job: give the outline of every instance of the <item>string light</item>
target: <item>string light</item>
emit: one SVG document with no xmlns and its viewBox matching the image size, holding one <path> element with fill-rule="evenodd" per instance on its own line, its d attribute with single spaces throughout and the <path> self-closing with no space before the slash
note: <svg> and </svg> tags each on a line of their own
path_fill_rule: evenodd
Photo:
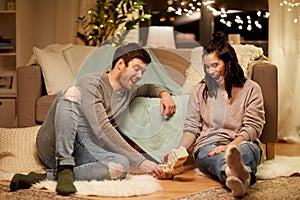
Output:
<svg viewBox="0 0 300 200">
<path fill-rule="evenodd" d="M 201 4 L 202 6 L 201 0 L 169 0 L 167 1 L 168 5 L 168 11 L 171 12 L 175 12 L 175 14 L 180 15 L 191 16 L 193 13 L 198 12 L 200 13 L 201 11 Z M 209 6 L 215 2 L 211 0 L 206 0 L 208 1 L 204 1 L 203 4 L 205 6 Z"/>
<path fill-rule="evenodd" d="M 249 16 L 248 15 L 246 19 L 242 19 L 242 17 L 238 14 L 236 15 L 234 20 L 232 20 L 232 15 L 235 13 L 240 13 L 243 11 L 237 10 L 227 10 L 224 8 L 220 8 L 220 11 L 213 7 L 213 6 L 215 2 L 216 1 L 210 0 L 167 0 L 168 6 L 168 12 L 175 12 L 176 15 L 181 15 L 190 16 L 194 13 L 197 12 L 201 13 L 201 6 L 205 6 L 209 11 L 211 11 L 214 16 L 220 16 L 220 23 L 221 23 L 228 27 L 232 27 L 234 23 L 237 24 L 238 29 L 241 30 L 244 28 L 248 30 L 248 31 L 252 31 L 254 24 L 258 29 L 262 29 L 263 27 L 260 21 L 262 21 L 262 18 L 269 18 L 270 14 L 269 12 L 265 11 L 258 11 L 256 12 L 257 18 L 253 19 Z M 282 3 L 288 5 L 288 4 L 287 0 L 286 3 Z"/>
<path fill-rule="evenodd" d="M 300 15 L 298 9 L 299 7 L 297 6 L 300 6 L 300 2 L 295 0 L 283 0 L 280 4 L 281 7 L 285 9 L 287 9 L 287 11 L 292 13 L 292 11 L 295 15 L 293 21 L 296 25 L 298 23 L 300 19 Z"/>
<path fill-rule="evenodd" d="M 258 16 L 254 19 L 249 15 L 242 17 L 241 18 L 242 14 L 236 14 L 234 18 L 234 13 L 231 13 L 230 16 L 226 13 L 234 12 L 232 11 L 226 11 L 221 9 L 219 16 L 220 16 L 220 22 L 228 27 L 233 27 L 233 23 L 235 23 L 238 29 L 241 30 L 244 28 L 249 31 L 253 31 L 253 23 L 258 29 L 262 29 L 263 27 L 261 23 L 261 22 L 263 18 L 267 18 L 270 16 L 269 12 L 263 11 L 257 11 L 256 15 Z M 241 10 L 240 12 L 237 13 L 241 13 Z M 264 12 L 264 16 L 263 14 Z"/>
</svg>

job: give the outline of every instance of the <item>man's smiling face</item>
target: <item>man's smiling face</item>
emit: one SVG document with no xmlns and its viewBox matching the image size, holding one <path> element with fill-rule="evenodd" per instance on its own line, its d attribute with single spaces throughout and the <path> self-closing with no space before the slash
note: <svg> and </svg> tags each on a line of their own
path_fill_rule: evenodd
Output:
<svg viewBox="0 0 300 200">
<path fill-rule="evenodd" d="M 146 70 L 146 65 L 141 59 L 135 58 L 133 60 L 129 61 L 127 68 L 126 65 L 122 70 L 119 77 L 119 83 L 124 90 L 131 90 L 137 83 L 139 81 L 142 79 L 143 74 Z M 124 64 L 125 66 L 125 63 Z"/>
</svg>

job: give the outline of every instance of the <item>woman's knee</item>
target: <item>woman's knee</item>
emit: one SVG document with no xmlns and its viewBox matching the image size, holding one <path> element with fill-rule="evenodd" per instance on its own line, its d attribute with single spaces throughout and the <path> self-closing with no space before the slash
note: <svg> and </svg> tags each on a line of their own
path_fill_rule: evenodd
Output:
<svg viewBox="0 0 300 200">
<path fill-rule="evenodd" d="M 262 148 L 257 144 L 256 143 L 247 141 L 240 144 L 239 147 L 240 150 L 243 158 L 244 156 L 248 157 L 252 158 L 251 157 L 255 160 L 258 165 L 261 159 L 262 153 Z"/>
<path fill-rule="evenodd" d="M 257 172 L 257 166 L 260 164 L 262 156 L 262 151 L 261 147 L 257 144 L 252 142 L 246 142 L 239 145 L 239 148 L 241 152 L 243 162 L 246 167 L 254 174 Z"/>
</svg>

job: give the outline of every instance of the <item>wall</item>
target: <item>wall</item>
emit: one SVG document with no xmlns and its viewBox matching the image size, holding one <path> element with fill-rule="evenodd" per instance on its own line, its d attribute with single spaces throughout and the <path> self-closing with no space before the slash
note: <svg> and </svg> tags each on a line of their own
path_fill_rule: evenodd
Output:
<svg viewBox="0 0 300 200">
<path fill-rule="evenodd" d="M 16 33 L 16 37 L 17 49 L 16 47 L 17 58 L 16 65 L 18 66 L 25 65 L 28 61 L 32 54 L 32 48 L 34 41 L 34 36 L 33 32 L 34 28 L 35 25 L 33 20 L 34 18 L 34 10 L 33 6 L 34 0 L 18 0 L 17 3 L 17 9 L 16 28 L 17 26 Z"/>
<path fill-rule="evenodd" d="M 17 49 L 17 66 L 26 65 L 33 53 L 31 49 L 35 46 L 41 48 L 43 48 L 52 43 L 77 43 L 76 33 L 78 25 L 76 20 L 80 15 L 80 6 L 86 2 L 90 5 L 91 0 L 17 0 Z"/>
<path fill-rule="evenodd" d="M 34 20 L 35 22 L 34 32 L 35 38 L 34 45 L 41 48 L 53 43 L 76 43 L 77 18 L 79 15 L 79 6 L 80 0 L 50 0 L 34 0 L 34 4 L 35 16 Z"/>
</svg>

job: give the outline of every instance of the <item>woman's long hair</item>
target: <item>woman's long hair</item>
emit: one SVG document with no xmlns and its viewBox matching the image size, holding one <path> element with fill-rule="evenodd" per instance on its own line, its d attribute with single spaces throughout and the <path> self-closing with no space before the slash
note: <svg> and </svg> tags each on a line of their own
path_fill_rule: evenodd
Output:
<svg viewBox="0 0 300 200">
<path fill-rule="evenodd" d="M 224 79 L 225 89 L 228 95 L 229 100 L 232 96 L 231 90 L 233 86 L 239 87 L 243 86 L 246 80 L 243 70 L 239 64 L 234 48 L 228 43 L 227 38 L 223 32 L 215 32 L 212 36 L 213 38 L 204 46 L 203 51 L 203 57 L 211 53 L 215 53 L 217 57 L 223 61 L 225 65 Z M 206 100 L 208 96 L 212 97 L 216 97 L 217 93 L 218 85 L 214 78 L 211 77 L 206 70 L 204 66 L 205 78 L 202 82 L 206 82 L 206 86 L 203 92 L 203 98 Z"/>
</svg>

